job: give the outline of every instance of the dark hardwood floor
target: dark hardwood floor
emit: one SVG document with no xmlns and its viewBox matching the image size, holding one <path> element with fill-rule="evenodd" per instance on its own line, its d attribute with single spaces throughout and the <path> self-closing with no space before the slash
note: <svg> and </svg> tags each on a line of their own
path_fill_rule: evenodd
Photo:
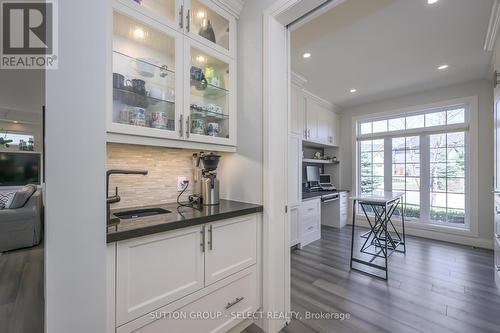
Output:
<svg viewBox="0 0 500 333">
<path fill-rule="evenodd" d="M 42 245 L 29 249 L 23 249 L 15 251 L 6 252 L 0 255 L 0 333 L 43 333 L 44 329 L 44 265 L 43 260 L 44 252 Z"/>
<path fill-rule="evenodd" d="M 413 237 L 407 237 L 407 255 L 396 253 L 389 258 L 389 282 L 380 280 L 349 269 L 351 230 L 349 225 L 340 230 L 329 228 L 322 228 L 322 239 L 311 244 L 300 250 L 293 250 L 291 258 L 291 303 L 292 311 L 299 311 L 302 318 L 293 319 L 282 333 L 334 332 L 475 332 L 500 332 L 500 294 L 495 285 L 493 265 L 493 252 L 459 245 Z M 351 315 L 349 319 L 341 320 L 304 319 L 306 311 L 313 312 L 342 313 Z M 262 332 L 253 324 L 244 332 L 251 333 Z"/>
</svg>

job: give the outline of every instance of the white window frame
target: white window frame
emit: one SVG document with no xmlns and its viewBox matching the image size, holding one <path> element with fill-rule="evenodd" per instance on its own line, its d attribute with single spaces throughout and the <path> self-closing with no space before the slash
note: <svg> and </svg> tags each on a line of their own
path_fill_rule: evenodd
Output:
<svg viewBox="0 0 500 333">
<path fill-rule="evenodd" d="M 353 189 L 358 195 L 360 191 L 359 177 L 360 168 L 358 139 L 383 139 L 387 137 L 399 137 L 428 135 L 448 131 L 466 131 L 465 141 L 466 147 L 466 183 L 465 226 L 459 226 L 452 223 L 434 222 L 420 219 L 416 220 L 406 219 L 406 224 L 411 228 L 442 232 L 467 236 L 478 236 L 478 109 L 478 96 L 473 96 L 415 106 L 383 112 L 352 117 L 352 159 L 356 166 L 353 175 Z M 451 108 L 467 105 L 465 124 L 456 124 L 414 129 L 393 131 L 371 134 L 358 135 L 360 124 L 366 121 L 373 121 L 389 119 L 398 116 L 410 116 L 447 110 Z M 427 182 L 430 176 L 421 170 L 421 183 Z M 390 164 L 386 165 L 391 156 L 384 160 L 384 168 L 392 168 L 392 159 Z M 365 220 L 365 216 L 357 212 L 356 219 Z M 401 222 L 395 219 L 396 224 Z M 389 181 L 384 178 L 384 182 Z"/>
</svg>

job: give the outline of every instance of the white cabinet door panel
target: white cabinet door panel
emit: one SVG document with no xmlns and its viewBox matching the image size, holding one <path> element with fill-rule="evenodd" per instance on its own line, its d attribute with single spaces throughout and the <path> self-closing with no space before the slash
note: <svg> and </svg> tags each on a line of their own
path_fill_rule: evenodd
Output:
<svg viewBox="0 0 500 333">
<path fill-rule="evenodd" d="M 206 238 L 207 248 L 205 254 L 205 284 L 206 286 L 237 272 L 256 263 L 257 249 L 257 218 L 256 214 L 249 215 L 207 225 Z"/>
<path fill-rule="evenodd" d="M 302 137 L 305 135 L 304 130 L 304 116 L 305 102 L 303 93 L 301 88 L 297 86 L 292 84 L 291 87 L 291 94 L 290 98 L 291 102 L 290 127 L 290 132 L 294 134 L 300 135 Z"/>
<path fill-rule="evenodd" d="M 200 226 L 122 241 L 117 243 L 116 315 L 117 325 L 121 325 L 127 322 L 178 299 L 204 287 L 203 276 L 204 267 L 203 254 L 200 244 L 202 243 L 201 226 Z"/>
</svg>

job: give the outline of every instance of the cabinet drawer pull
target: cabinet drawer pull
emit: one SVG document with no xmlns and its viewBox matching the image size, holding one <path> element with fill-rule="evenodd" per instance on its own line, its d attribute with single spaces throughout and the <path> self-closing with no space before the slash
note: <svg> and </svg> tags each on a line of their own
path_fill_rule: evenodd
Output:
<svg viewBox="0 0 500 333">
<path fill-rule="evenodd" d="M 188 139 L 190 135 L 190 116 L 187 116 L 186 125 L 186 135 Z"/>
<path fill-rule="evenodd" d="M 209 246 L 209 250 L 213 250 L 213 227 L 211 224 L 208 230 L 209 235 L 208 246 Z"/>
<path fill-rule="evenodd" d="M 184 18 L 183 11 L 184 7 L 185 6 L 181 5 L 179 11 L 179 28 L 182 29 L 184 24 L 183 19 Z"/>
<path fill-rule="evenodd" d="M 203 226 L 201 232 L 200 230 L 201 236 L 201 242 L 200 244 L 201 250 L 204 254 L 205 250 L 205 226 Z"/>
<path fill-rule="evenodd" d="M 190 9 L 187 10 L 186 21 L 186 27 L 188 33 L 190 30 Z"/>
<path fill-rule="evenodd" d="M 226 310 L 230 308 L 243 300 L 244 300 L 244 297 L 237 297 L 234 301 L 230 302 L 229 301 L 225 307 Z"/>
<path fill-rule="evenodd" d="M 316 227 L 313 226 L 311 226 L 306 229 L 308 230 L 312 230 Z"/>
<path fill-rule="evenodd" d="M 182 139 L 183 136 L 183 115 L 180 115 L 179 122 L 179 134 Z"/>
<path fill-rule="evenodd" d="M 316 209 L 314 208 L 309 208 L 308 211 L 312 211 Z"/>
</svg>

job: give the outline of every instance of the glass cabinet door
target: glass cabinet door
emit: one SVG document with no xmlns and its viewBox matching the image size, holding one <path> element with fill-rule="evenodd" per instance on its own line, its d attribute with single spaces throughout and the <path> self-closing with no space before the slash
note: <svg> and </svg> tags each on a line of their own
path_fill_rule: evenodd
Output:
<svg viewBox="0 0 500 333">
<path fill-rule="evenodd" d="M 153 17 L 163 23 L 170 23 L 171 26 L 176 26 L 178 9 L 177 7 L 176 0 L 120 0 L 133 8 L 134 8 L 147 13 L 147 15 Z M 183 0 L 178 0 L 181 2 Z"/>
<path fill-rule="evenodd" d="M 189 70 L 190 79 L 187 99 L 189 102 L 189 115 L 187 119 L 187 128 L 188 138 L 204 142 L 227 142 L 232 138 L 231 127 L 232 129 L 231 116 L 232 101 L 230 92 L 231 86 L 230 63 L 230 59 L 212 52 L 203 51 L 201 45 L 196 46 L 191 42 L 189 45 L 190 63 Z"/>
<path fill-rule="evenodd" d="M 199 41 L 206 43 L 208 40 L 209 44 L 213 44 L 220 50 L 228 55 L 231 47 L 230 42 L 230 31 L 232 23 L 231 19 L 221 14 L 220 10 L 215 11 L 215 7 L 209 6 L 202 0 L 190 0 L 189 13 L 188 12 L 189 22 L 186 30 Z"/>
<path fill-rule="evenodd" d="M 120 130 L 133 134 L 161 137 L 173 136 L 176 129 L 176 42 L 175 31 L 171 35 L 129 17 L 116 11 L 113 14 L 113 71 L 112 75 L 113 89 L 113 101 L 112 124 L 120 126 Z"/>
</svg>

